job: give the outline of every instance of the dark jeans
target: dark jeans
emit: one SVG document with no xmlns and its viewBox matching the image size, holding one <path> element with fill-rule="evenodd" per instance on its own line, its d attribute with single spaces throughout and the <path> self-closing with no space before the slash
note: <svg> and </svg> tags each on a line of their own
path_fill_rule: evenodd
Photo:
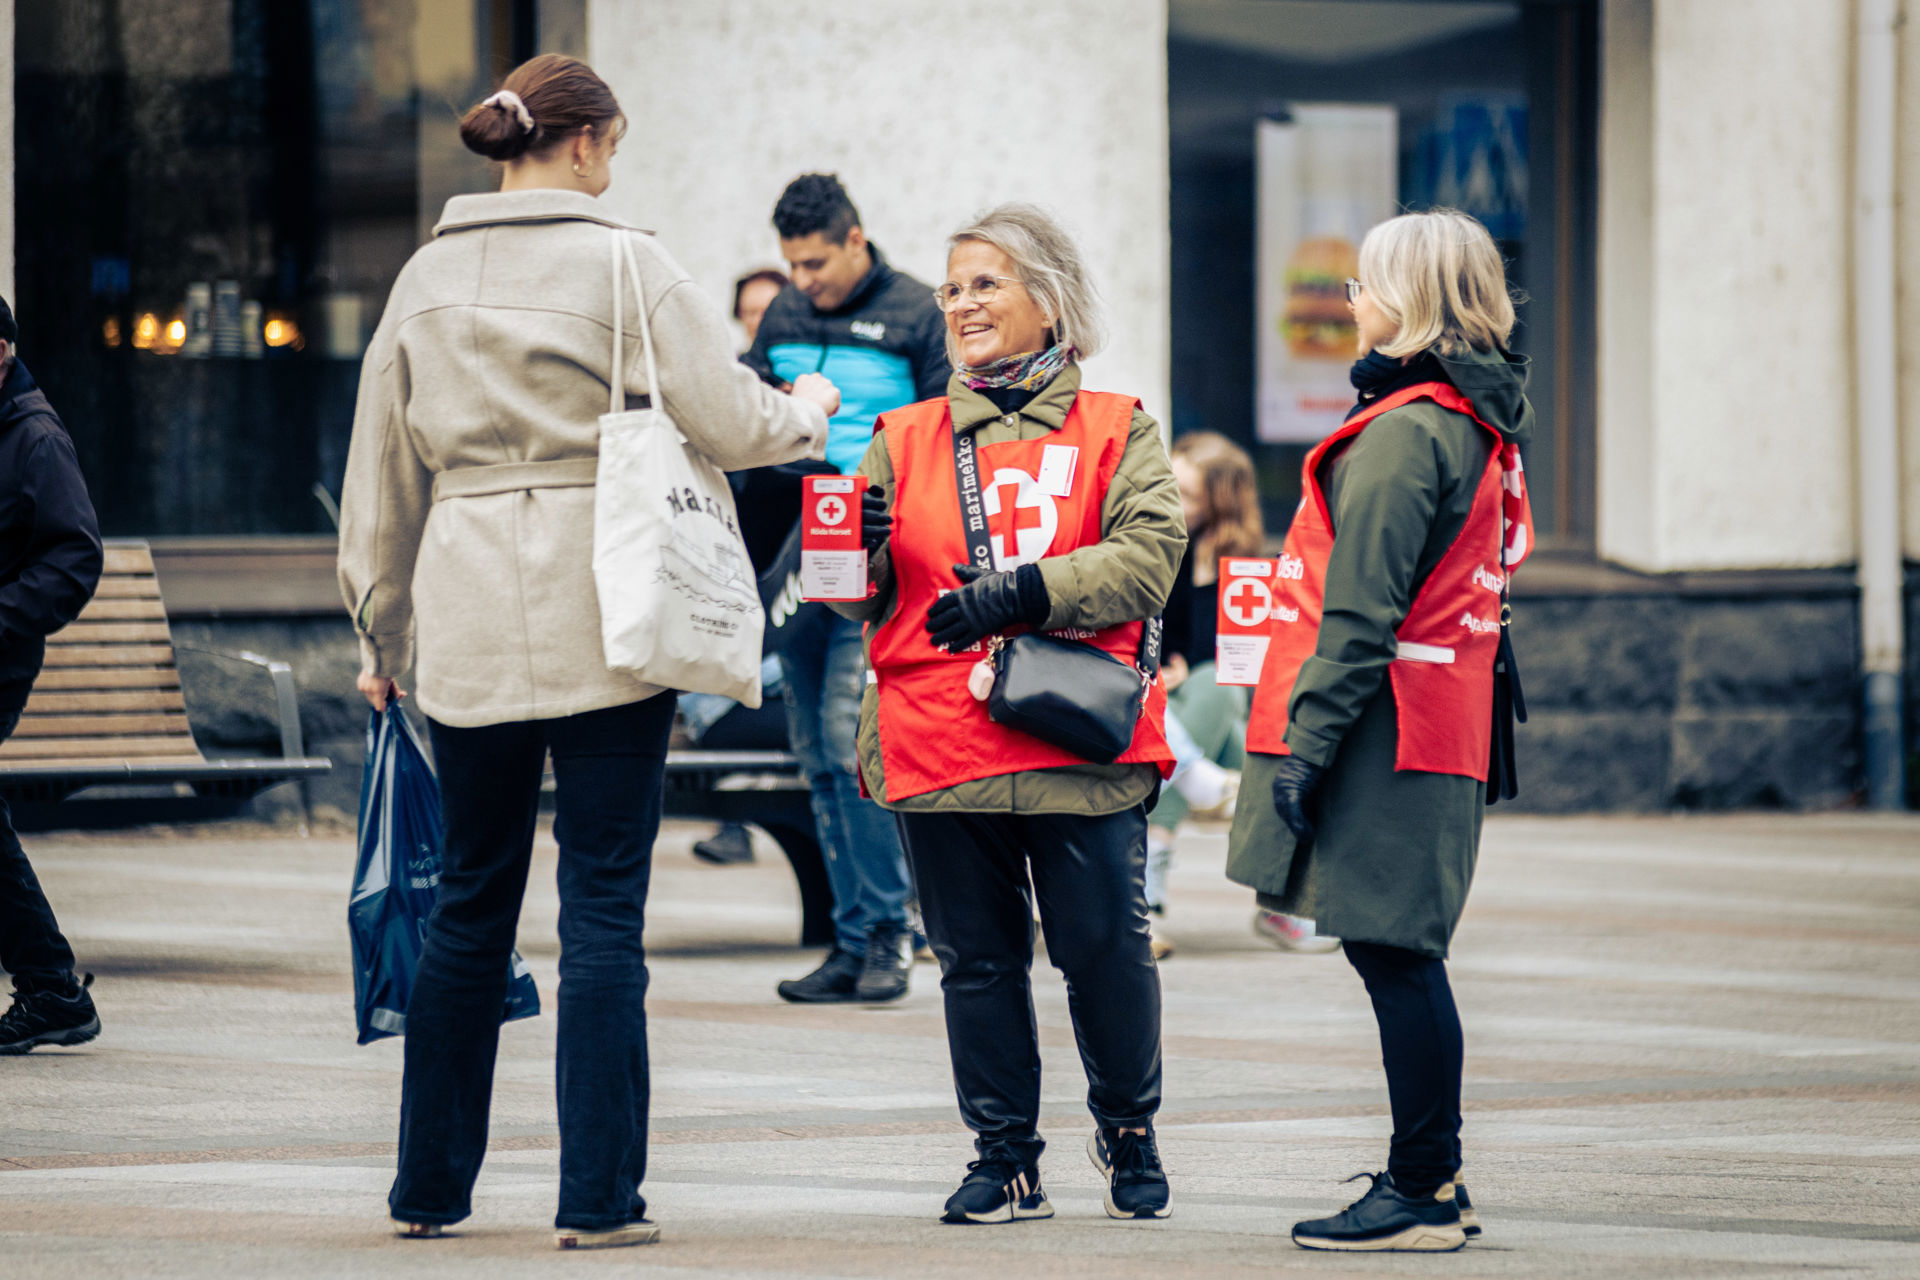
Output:
<svg viewBox="0 0 1920 1280">
<path fill-rule="evenodd" d="M 982 1154 L 1003 1152 L 1031 1162 L 1045 1146 L 1036 1134 L 1041 1092 L 1041 1065 L 1030 981 L 1033 947 L 1028 878 L 1037 897 L 1050 960 L 1065 975 L 1072 1021 L 1089 1084 L 1088 1107 L 1102 1127 L 1143 1126 L 1158 1112 L 1161 1091 L 1160 986 L 1151 951 L 1143 886 L 1146 826 L 1144 807 L 1107 815 L 956 813 L 901 813 L 901 824 L 916 876 L 928 938 L 941 963 L 948 1037 L 960 1110 Z"/>
<path fill-rule="evenodd" d="M 469 1216 L 471 1190 L 485 1154 L 492 1080 L 511 951 L 529 867 L 545 756 L 551 750 L 556 780 L 560 958 L 557 1065 L 561 1179 L 557 1226 L 576 1229 L 608 1229 L 642 1216 L 649 1092 L 642 927 L 654 843 L 661 815 L 663 770 L 675 699 L 669 692 L 643 702 L 562 718 L 464 729 L 430 722 L 445 823 L 442 877 L 408 1011 L 398 1173 L 388 1202 L 396 1219 L 447 1224 Z"/>
<path fill-rule="evenodd" d="M 856 746 L 865 682 L 861 626 L 819 605 L 810 605 L 791 626 L 781 655 L 791 747 L 809 781 L 817 832 L 833 895 L 836 947 L 855 956 L 865 956 L 867 931 L 882 923 L 904 930 L 913 889 L 894 817 L 860 793 Z"/>
<path fill-rule="evenodd" d="M 1430 1194 L 1460 1167 L 1461 1094 L 1463 1062 L 1463 1033 L 1443 960 L 1387 945 L 1347 941 L 1343 951 L 1366 985 L 1378 1022 L 1393 1121 L 1388 1170 L 1397 1185 L 1413 1194 Z"/>
<path fill-rule="evenodd" d="M 11 975 L 15 990 L 21 994 L 73 989 L 74 955 L 57 926 L 54 914 L 16 834 L 4 799 L 0 799 L 0 969 Z M 31 687 L 31 678 L 0 684 L 0 742 L 4 742 L 17 725 Z"/>
</svg>

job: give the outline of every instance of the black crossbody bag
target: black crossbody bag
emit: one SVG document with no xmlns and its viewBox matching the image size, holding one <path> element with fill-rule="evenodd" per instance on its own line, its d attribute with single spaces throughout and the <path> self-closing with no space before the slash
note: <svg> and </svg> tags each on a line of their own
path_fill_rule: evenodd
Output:
<svg viewBox="0 0 1920 1280">
<path fill-rule="evenodd" d="M 1137 662 L 1131 665 L 1092 645 L 1035 631 L 991 638 L 988 659 L 995 673 L 987 704 L 988 716 L 994 721 L 1099 764 L 1113 764 L 1131 745 L 1147 694 L 1159 667 L 1162 620 L 1157 615 L 1144 624 Z M 970 563 L 991 571 L 993 563 L 973 432 L 952 432 L 957 483 Z"/>
<path fill-rule="evenodd" d="M 1486 799 L 1487 806 L 1518 797 L 1515 725 L 1527 721 L 1527 713 L 1511 636 L 1511 611 L 1507 587 L 1503 585 L 1501 594 L 1499 642 L 1494 670 L 1493 717 Z"/>
</svg>

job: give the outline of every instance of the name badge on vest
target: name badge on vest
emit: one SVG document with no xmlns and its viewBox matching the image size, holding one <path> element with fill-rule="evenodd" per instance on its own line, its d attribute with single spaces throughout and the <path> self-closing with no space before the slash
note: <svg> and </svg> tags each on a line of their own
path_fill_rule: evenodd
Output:
<svg viewBox="0 0 1920 1280">
<path fill-rule="evenodd" d="M 1079 451 L 1077 446 L 1049 444 L 1043 448 L 1042 463 L 1036 480 L 1042 493 L 1055 497 L 1066 497 L 1071 494 Z"/>
</svg>

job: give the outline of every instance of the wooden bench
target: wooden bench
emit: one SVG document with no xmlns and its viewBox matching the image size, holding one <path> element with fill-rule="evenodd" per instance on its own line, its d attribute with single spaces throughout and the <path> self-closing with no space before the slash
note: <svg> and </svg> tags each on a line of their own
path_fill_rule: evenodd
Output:
<svg viewBox="0 0 1920 1280">
<path fill-rule="evenodd" d="M 227 812 L 270 785 L 330 771 L 331 761 L 305 756 L 290 667 L 255 654 L 219 655 L 262 667 L 274 683 L 281 734 L 281 758 L 207 758 L 198 747 L 189 724 L 165 608 L 148 544 L 138 541 L 109 541 L 105 548 L 105 569 L 94 598 L 75 621 L 48 639 L 45 662 L 17 727 L 0 747 L 0 798 L 38 810 L 93 787 L 191 787 L 194 797 L 222 801 Z M 144 813 L 154 802 L 142 796 L 137 806 Z"/>
<path fill-rule="evenodd" d="M 798 771 L 798 760 L 788 752 L 732 750 L 675 750 L 667 756 L 662 812 L 668 817 L 741 822 L 761 827 L 779 844 L 794 873 L 801 898 L 802 922 L 800 943 L 804 946 L 831 946 L 834 940 L 832 894 L 816 832 L 808 784 Z"/>
</svg>

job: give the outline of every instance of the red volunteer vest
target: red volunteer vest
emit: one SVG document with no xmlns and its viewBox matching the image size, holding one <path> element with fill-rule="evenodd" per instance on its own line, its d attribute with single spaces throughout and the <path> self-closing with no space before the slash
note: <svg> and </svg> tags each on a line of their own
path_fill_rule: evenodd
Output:
<svg viewBox="0 0 1920 1280">
<path fill-rule="evenodd" d="M 1328 506 L 1316 470 L 1332 450 L 1351 442 L 1376 417 L 1422 398 L 1469 417 L 1494 437 L 1495 447 L 1480 480 L 1465 527 L 1421 587 L 1397 631 L 1398 653 L 1389 670 L 1398 713 L 1397 769 L 1487 778 L 1492 716 L 1493 670 L 1498 647 L 1502 589 L 1507 576 L 1531 551 L 1532 521 L 1518 449 L 1474 413 L 1472 402 L 1447 383 L 1433 382 L 1405 388 L 1360 411 L 1307 456 L 1303 471 L 1303 500 L 1283 546 L 1269 646 L 1250 710 L 1247 749 L 1265 754 L 1290 755 L 1284 741 L 1291 695 L 1301 667 L 1315 651 L 1323 610 L 1325 575 L 1335 536 Z"/>
<path fill-rule="evenodd" d="M 986 655 L 985 643 L 954 654 L 932 645 L 926 630 L 927 611 L 939 596 L 960 586 L 952 566 L 969 562 L 956 478 L 949 401 L 940 397 L 886 413 L 877 420 L 894 473 L 891 557 L 898 602 L 893 616 L 873 632 L 869 652 L 878 688 L 878 724 L 888 799 L 899 800 L 986 777 L 1087 762 L 1071 753 L 994 722 L 967 689 L 970 670 Z M 983 445 L 977 453 L 995 568 L 1006 570 L 1101 542 L 1103 498 L 1123 456 L 1137 399 L 1082 391 L 1060 429 L 1043 438 Z M 1173 759 L 1164 737 L 1165 688 L 1156 677 L 1124 763 L 1155 763 L 1169 776 Z M 1136 661 L 1143 623 L 1132 622 L 1094 633 L 1068 631 L 1057 633 L 1094 644 L 1130 665 Z M 1076 449 L 1066 485 L 1060 482 L 1067 456 L 1047 451 Z"/>
</svg>

